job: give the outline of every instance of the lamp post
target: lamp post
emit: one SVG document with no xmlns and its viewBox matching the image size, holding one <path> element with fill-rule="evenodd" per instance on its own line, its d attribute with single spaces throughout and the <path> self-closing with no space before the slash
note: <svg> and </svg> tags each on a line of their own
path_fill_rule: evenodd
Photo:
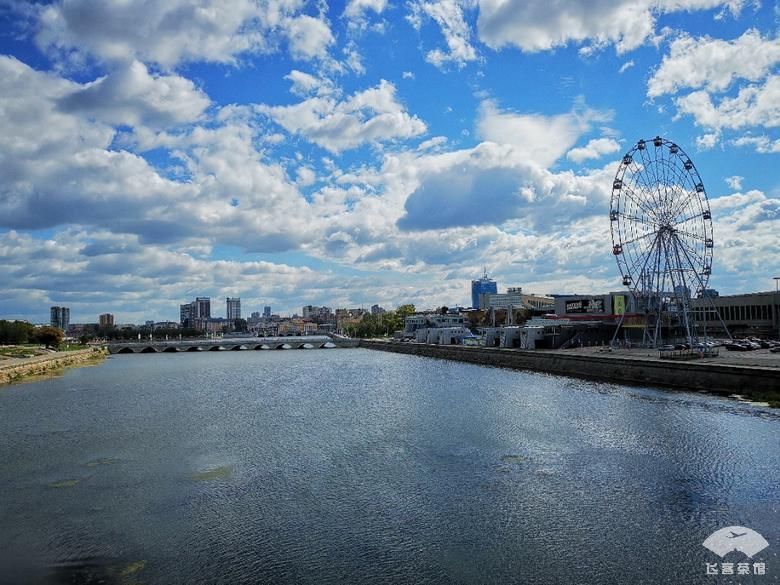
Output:
<svg viewBox="0 0 780 585">
<path fill-rule="evenodd" d="M 774 277 L 776 285 L 776 294 L 773 305 L 774 305 L 774 316 L 776 328 L 776 333 L 779 339 L 780 337 L 780 316 L 778 313 L 780 310 L 780 304 L 778 304 L 778 297 L 777 293 L 780 292 L 780 277 Z"/>
</svg>

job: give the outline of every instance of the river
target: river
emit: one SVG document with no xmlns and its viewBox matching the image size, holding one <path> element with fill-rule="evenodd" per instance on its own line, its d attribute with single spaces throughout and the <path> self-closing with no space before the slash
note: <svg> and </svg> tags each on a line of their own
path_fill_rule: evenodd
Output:
<svg viewBox="0 0 780 585">
<path fill-rule="evenodd" d="M 99 366 L 68 370 L 60 377 L 0 387 L 0 583 L 443 583 L 775 583 L 780 577 L 780 411 L 715 396 L 593 382 L 359 349 L 115 355 Z M 712 531 L 737 524 L 760 532 L 771 545 L 751 559 L 736 551 L 723 560 L 701 545 Z M 767 574 L 743 577 L 707 576 L 707 565 L 726 562 L 763 563 Z"/>
</svg>

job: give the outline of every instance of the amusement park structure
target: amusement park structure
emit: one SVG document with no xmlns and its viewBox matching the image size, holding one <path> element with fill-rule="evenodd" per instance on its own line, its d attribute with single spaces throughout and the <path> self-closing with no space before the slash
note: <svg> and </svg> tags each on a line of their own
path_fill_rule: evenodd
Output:
<svg viewBox="0 0 780 585">
<path fill-rule="evenodd" d="M 702 179 L 689 156 L 675 143 L 658 136 L 650 140 L 639 140 L 623 157 L 613 181 L 610 214 L 612 249 L 624 284 L 634 295 L 639 312 L 645 314 L 642 345 L 653 347 L 683 339 L 691 346 L 700 340 L 691 304 L 692 295 L 706 297 L 707 284 L 711 275 L 714 244 L 711 211 Z M 726 327 L 715 306 L 710 301 L 707 313 Z M 706 339 L 706 323 L 703 335 Z M 622 318 L 615 337 L 623 322 Z"/>
</svg>

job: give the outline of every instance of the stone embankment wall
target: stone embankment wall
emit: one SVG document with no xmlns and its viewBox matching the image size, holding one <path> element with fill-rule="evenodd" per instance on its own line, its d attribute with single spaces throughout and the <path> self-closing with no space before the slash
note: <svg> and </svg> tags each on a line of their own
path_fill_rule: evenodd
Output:
<svg viewBox="0 0 780 585">
<path fill-rule="evenodd" d="M 455 360 L 483 365 L 536 371 L 562 375 L 629 383 L 666 386 L 690 390 L 703 390 L 743 394 L 752 397 L 774 401 L 780 399 L 780 369 L 708 363 L 676 362 L 657 359 L 636 359 L 614 356 L 598 356 L 566 353 L 562 351 L 531 351 L 455 346 L 447 346 L 362 340 L 360 346 L 366 348 L 436 358 Z"/>
<path fill-rule="evenodd" d="M 95 362 L 107 354 L 107 350 L 101 347 L 75 351 L 63 352 L 23 359 L 14 359 L 12 363 L 5 364 L 0 361 L 0 384 L 18 381 L 29 376 L 41 375 L 65 368 Z"/>
</svg>

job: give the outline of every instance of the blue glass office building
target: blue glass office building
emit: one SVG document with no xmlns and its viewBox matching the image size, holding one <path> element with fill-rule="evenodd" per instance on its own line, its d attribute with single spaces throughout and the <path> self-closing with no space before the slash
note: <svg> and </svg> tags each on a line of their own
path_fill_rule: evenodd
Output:
<svg viewBox="0 0 780 585">
<path fill-rule="evenodd" d="M 476 280 L 472 280 L 471 283 L 472 308 L 477 309 L 479 308 L 479 296 L 482 294 L 497 294 L 497 286 L 496 282 L 488 277 L 486 272 L 481 279 Z"/>
</svg>

